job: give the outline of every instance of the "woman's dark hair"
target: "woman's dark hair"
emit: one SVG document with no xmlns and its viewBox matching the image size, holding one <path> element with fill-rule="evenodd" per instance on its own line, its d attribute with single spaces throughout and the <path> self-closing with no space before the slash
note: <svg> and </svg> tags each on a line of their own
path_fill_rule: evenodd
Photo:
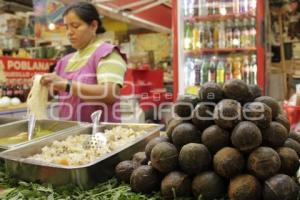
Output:
<svg viewBox="0 0 300 200">
<path fill-rule="evenodd" d="M 104 27 L 102 26 L 102 22 L 100 18 L 99 14 L 96 8 L 93 4 L 85 2 L 79 2 L 72 4 L 66 8 L 66 9 L 63 14 L 63 17 L 69 13 L 70 11 L 74 11 L 78 17 L 89 25 L 95 20 L 98 22 L 98 27 L 96 31 L 97 34 L 103 33 L 106 31 Z"/>
</svg>

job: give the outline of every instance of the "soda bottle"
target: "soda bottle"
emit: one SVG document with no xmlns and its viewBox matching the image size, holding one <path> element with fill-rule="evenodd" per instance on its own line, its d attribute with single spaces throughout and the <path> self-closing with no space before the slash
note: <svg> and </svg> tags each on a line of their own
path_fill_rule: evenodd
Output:
<svg viewBox="0 0 300 200">
<path fill-rule="evenodd" d="M 189 17 L 189 1 L 191 0 L 183 0 L 183 5 L 184 15 L 185 17 Z"/>
<path fill-rule="evenodd" d="M 187 50 L 191 50 L 192 48 L 192 26 L 190 22 L 187 22 L 186 25 L 185 29 L 184 42 L 184 49 Z"/>
<path fill-rule="evenodd" d="M 218 36 L 219 36 L 218 40 L 218 44 L 219 48 L 225 48 L 226 46 L 226 34 L 224 21 L 221 21 L 219 24 L 219 32 Z"/>
<path fill-rule="evenodd" d="M 200 22 L 199 25 L 199 49 L 204 48 L 205 48 L 206 44 L 205 35 L 205 26 L 203 22 Z"/>
<path fill-rule="evenodd" d="M 213 0 L 211 4 L 212 10 L 212 14 L 215 15 L 216 15 L 220 13 L 219 10 L 219 4 L 218 0 Z"/>
<path fill-rule="evenodd" d="M 226 24 L 226 48 L 232 48 L 233 46 L 232 41 L 233 43 L 233 36 L 232 21 L 230 20 L 228 20 Z"/>
<path fill-rule="evenodd" d="M 193 73 L 194 71 L 194 63 L 192 58 L 187 58 L 186 62 L 185 63 L 184 71 L 185 75 L 184 73 L 185 81 L 184 79 L 185 84 L 185 88 L 189 86 L 193 86 L 195 82 L 195 73 Z"/>
<path fill-rule="evenodd" d="M 240 8 L 239 11 L 241 13 L 247 13 L 248 11 L 248 0 L 240 0 L 239 3 Z"/>
<path fill-rule="evenodd" d="M 208 14 L 207 5 L 207 1 L 205 0 L 199 0 L 198 3 L 198 15 L 201 16 L 207 16 Z"/>
<path fill-rule="evenodd" d="M 214 0 L 207 0 L 207 4 L 206 2 L 207 7 L 206 5 L 208 11 L 208 15 L 213 15 L 214 10 L 213 7 L 214 4 L 213 3 Z"/>
<path fill-rule="evenodd" d="M 235 19 L 235 22 L 233 34 L 233 47 L 236 48 L 240 48 L 241 44 L 241 35 L 240 28 L 240 24 L 238 19 Z"/>
<path fill-rule="evenodd" d="M 220 0 L 219 7 L 219 13 L 222 15 L 226 15 L 227 13 L 227 9 L 226 8 L 227 4 L 227 0 Z"/>
<path fill-rule="evenodd" d="M 254 17 L 256 14 L 256 8 L 257 0 L 249 0 L 249 13 L 251 13 Z"/>
<path fill-rule="evenodd" d="M 240 0 L 233 0 L 233 13 L 237 15 L 240 13 Z"/>
<path fill-rule="evenodd" d="M 225 67 L 225 81 L 231 80 L 233 76 L 232 75 L 233 63 L 233 59 L 230 55 L 228 58 L 227 56 Z"/>
<path fill-rule="evenodd" d="M 209 69 L 209 74 L 208 81 L 211 82 L 216 82 L 216 72 L 217 62 L 217 58 L 214 56 L 212 56 L 210 60 Z"/>
<path fill-rule="evenodd" d="M 192 34 L 193 32 L 192 41 L 192 49 L 195 50 L 199 50 L 200 48 L 200 34 L 199 23 L 195 23 L 193 29 Z"/>
<path fill-rule="evenodd" d="M 215 48 L 219 48 L 219 28 L 217 26 L 217 22 L 213 24 L 213 47 Z"/>
<path fill-rule="evenodd" d="M 254 17 L 252 19 L 251 17 L 250 27 L 249 34 L 249 38 L 250 46 L 252 47 L 256 47 L 256 21 Z"/>
<path fill-rule="evenodd" d="M 195 84 L 196 86 L 200 86 L 201 78 L 201 60 L 197 58 L 196 60 L 195 58 Z"/>
<path fill-rule="evenodd" d="M 201 70 L 201 80 L 200 78 L 201 85 L 206 84 L 204 83 L 208 82 L 208 80 L 209 72 L 208 74 L 209 68 L 209 61 L 207 57 L 204 57 L 202 61 Z"/>
<path fill-rule="evenodd" d="M 243 21 L 243 24 L 241 38 L 241 47 L 250 47 L 250 34 L 248 24 L 248 19 L 245 18 Z"/>
<path fill-rule="evenodd" d="M 249 75 L 250 73 L 250 84 L 257 84 L 257 58 L 255 54 L 254 53 L 251 57 L 250 67 L 249 71 L 250 71 Z"/>
<path fill-rule="evenodd" d="M 241 61 L 242 61 L 240 56 L 236 56 L 233 62 L 233 68 L 232 73 L 233 71 L 232 76 L 233 74 L 232 78 L 235 79 L 240 79 L 242 78 L 241 71 L 242 64 Z"/>
<path fill-rule="evenodd" d="M 225 1 L 226 13 L 227 14 L 233 14 L 233 0 L 223 0 Z"/>
<path fill-rule="evenodd" d="M 206 48 L 213 48 L 214 43 L 213 40 L 213 34 L 211 24 L 210 22 L 207 22 L 205 32 L 205 38 Z"/>
<path fill-rule="evenodd" d="M 225 82 L 225 67 L 224 60 L 223 58 L 219 58 L 217 69 L 217 83 L 222 84 Z"/>
<path fill-rule="evenodd" d="M 199 11 L 198 10 L 198 0 L 190 0 L 193 2 L 191 2 L 193 7 L 192 10 L 192 16 L 197 16 Z"/>
<path fill-rule="evenodd" d="M 194 9 L 195 5 L 195 0 L 189 0 L 188 5 L 188 16 L 192 17 L 193 16 L 195 15 L 195 7 Z"/>
<path fill-rule="evenodd" d="M 243 59 L 243 68 L 242 66 L 243 74 L 243 80 L 248 84 L 250 84 L 250 72 L 249 59 L 247 55 L 245 55 Z"/>
</svg>

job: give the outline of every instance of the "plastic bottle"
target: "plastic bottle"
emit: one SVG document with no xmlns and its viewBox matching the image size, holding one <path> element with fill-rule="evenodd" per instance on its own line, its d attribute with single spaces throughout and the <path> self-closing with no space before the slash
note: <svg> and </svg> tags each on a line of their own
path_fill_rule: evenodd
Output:
<svg viewBox="0 0 300 200">
<path fill-rule="evenodd" d="M 250 67 L 249 72 L 250 70 L 250 84 L 257 84 L 257 57 L 254 53 L 251 57 Z"/>
<path fill-rule="evenodd" d="M 221 21 L 219 24 L 219 29 L 218 27 L 219 31 L 219 35 L 217 36 L 219 36 L 218 40 L 218 44 L 219 48 L 225 48 L 226 46 L 226 34 L 224 21 Z"/>
<path fill-rule="evenodd" d="M 237 15 L 240 13 L 240 0 L 233 0 L 233 13 Z"/>
<path fill-rule="evenodd" d="M 195 84 L 196 86 L 200 86 L 201 78 L 201 59 L 198 59 L 198 58 L 194 60 L 195 66 Z"/>
<path fill-rule="evenodd" d="M 233 58 L 230 56 L 229 55 L 226 59 L 225 70 L 225 81 L 231 80 L 233 76 L 232 77 L 233 63 Z"/>
<path fill-rule="evenodd" d="M 195 71 L 194 60 L 191 58 L 187 58 L 184 69 L 184 74 L 185 72 L 184 76 L 185 80 L 184 79 L 185 83 L 185 88 L 191 86 L 193 86 L 195 83 L 195 74 L 194 69 Z"/>
<path fill-rule="evenodd" d="M 208 80 L 209 72 L 208 74 L 209 68 L 209 61 L 207 57 L 204 57 L 202 61 L 201 70 L 201 79 L 200 81 L 201 85 L 202 85 L 207 82 L 208 82 Z"/>
<path fill-rule="evenodd" d="M 233 43 L 233 36 L 232 21 L 230 20 L 229 19 L 226 23 L 226 48 L 232 48 L 233 46 L 232 41 Z"/>
<path fill-rule="evenodd" d="M 243 59 L 243 64 L 242 68 L 243 72 L 243 80 L 248 84 L 250 84 L 250 68 L 248 55 L 245 55 Z"/>
<path fill-rule="evenodd" d="M 208 14 L 207 5 L 207 1 L 205 0 L 199 0 L 198 3 L 198 16 L 207 16 Z"/>
<path fill-rule="evenodd" d="M 215 48 L 219 48 L 219 28 L 217 22 L 213 24 L 213 47 Z"/>
<path fill-rule="evenodd" d="M 238 19 L 235 19 L 234 29 L 233 34 L 233 47 L 236 48 L 240 48 L 241 46 L 241 35 L 240 28 L 240 24 Z"/>
<path fill-rule="evenodd" d="M 242 60 L 240 56 L 236 56 L 233 62 L 232 78 L 235 79 L 240 79 L 241 81 L 242 77 L 241 71 L 242 65 Z"/>
<path fill-rule="evenodd" d="M 190 22 L 187 22 L 185 27 L 184 42 L 184 49 L 187 50 L 191 50 L 192 48 L 192 26 Z"/>
<path fill-rule="evenodd" d="M 204 48 L 205 48 L 206 43 L 205 36 L 205 26 L 203 22 L 200 22 L 199 25 L 199 49 Z"/>
<path fill-rule="evenodd" d="M 219 58 L 218 62 L 217 71 L 216 79 L 217 83 L 222 84 L 225 82 L 225 67 L 224 60 L 223 58 Z"/>
<path fill-rule="evenodd" d="M 192 40 L 192 49 L 195 50 L 199 50 L 200 48 L 200 34 L 199 23 L 195 23 L 193 28 L 192 35 L 193 33 Z"/>
<path fill-rule="evenodd" d="M 251 17 L 250 27 L 249 34 L 250 46 L 252 47 L 256 47 L 256 21 L 254 17 L 252 19 Z"/>
<path fill-rule="evenodd" d="M 213 48 L 214 43 L 213 40 L 213 34 L 211 24 L 210 22 L 207 22 L 205 30 L 205 38 L 206 48 Z"/>
<path fill-rule="evenodd" d="M 210 60 L 209 69 L 209 74 L 208 81 L 211 82 L 216 82 L 216 74 L 217 62 L 217 58 L 216 56 L 212 56 Z"/>
<path fill-rule="evenodd" d="M 249 0 L 249 13 L 253 15 L 254 17 L 256 14 L 257 0 Z"/>
<path fill-rule="evenodd" d="M 244 48 L 252 46 L 250 44 L 250 33 L 248 25 L 248 19 L 245 18 L 243 21 L 243 23 L 241 35 L 241 47 Z"/>
</svg>

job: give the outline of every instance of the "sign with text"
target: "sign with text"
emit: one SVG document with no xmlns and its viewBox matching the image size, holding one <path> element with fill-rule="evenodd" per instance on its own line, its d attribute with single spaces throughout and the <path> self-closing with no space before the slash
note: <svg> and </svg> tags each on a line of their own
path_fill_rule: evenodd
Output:
<svg viewBox="0 0 300 200">
<path fill-rule="evenodd" d="M 54 64 L 55 62 L 54 60 L 42 59 L 19 58 L 8 57 L 0 57 L 0 73 L 2 73 L 6 79 L 31 79 L 35 74 L 39 74 L 48 73 L 50 65 Z"/>
</svg>

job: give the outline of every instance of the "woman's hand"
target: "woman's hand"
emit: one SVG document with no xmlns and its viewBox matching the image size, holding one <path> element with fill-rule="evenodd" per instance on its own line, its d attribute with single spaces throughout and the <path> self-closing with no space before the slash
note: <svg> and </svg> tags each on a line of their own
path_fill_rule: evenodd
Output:
<svg viewBox="0 0 300 200">
<path fill-rule="evenodd" d="M 41 79 L 40 83 L 43 85 L 48 87 L 49 88 L 54 90 L 55 91 L 65 91 L 67 83 L 67 79 L 65 79 L 59 76 L 54 73 L 47 73 L 49 74 L 44 74 Z"/>
</svg>

